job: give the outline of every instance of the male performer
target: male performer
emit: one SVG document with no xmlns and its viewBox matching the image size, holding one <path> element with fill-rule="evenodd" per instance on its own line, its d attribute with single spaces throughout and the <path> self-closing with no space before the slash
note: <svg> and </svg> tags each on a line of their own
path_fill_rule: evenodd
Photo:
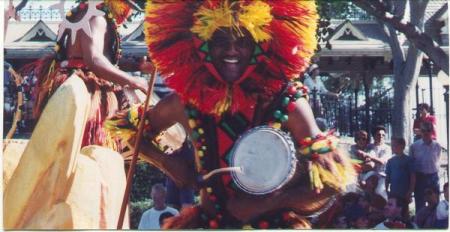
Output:
<svg viewBox="0 0 450 232">
<path fill-rule="evenodd" d="M 300 228 L 304 223 L 301 217 L 313 214 L 325 208 L 330 199 L 352 181 L 353 171 L 346 158 L 336 151 L 336 139 L 331 135 L 321 134 L 306 99 L 307 89 L 299 82 L 293 82 L 294 76 L 305 70 L 316 46 L 315 36 L 317 15 L 314 1 L 240 1 L 224 0 L 220 1 L 173 1 L 169 2 L 149 1 L 146 7 L 145 32 L 150 56 L 158 70 L 175 93 L 163 99 L 146 114 L 148 123 L 141 149 L 142 157 L 162 170 L 180 186 L 193 186 L 200 189 L 201 199 L 200 205 L 182 211 L 179 216 L 168 219 L 162 228 L 290 228 Z M 246 193 L 234 185 L 230 172 L 213 178 L 205 183 L 198 183 L 198 176 L 230 165 L 229 155 L 239 136 L 250 129 L 265 124 L 273 129 L 289 132 L 296 145 L 299 163 L 295 177 L 284 187 L 273 193 L 257 196 Z M 148 142 L 152 140 L 156 143 L 155 135 L 177 122 L 184 126 L 196 146 L 196 170 L 187 164 L 184 158 L 163 154 Z M 136 126 L 138 112 L 142 111 L 140 107 L 134 107 L 126 114 L 121 114 L 108 121 L 109 128 L 116 132 Z"/>
</svg>

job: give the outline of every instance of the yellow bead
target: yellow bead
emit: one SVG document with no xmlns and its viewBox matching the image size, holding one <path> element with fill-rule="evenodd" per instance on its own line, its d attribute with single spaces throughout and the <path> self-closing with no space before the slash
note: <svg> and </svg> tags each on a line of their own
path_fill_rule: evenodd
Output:
<svg viewBox="0 0 450 232">
<path fill-rule="evenodd" d="M 189 125 L 191 128 L 195 128 L 196 127 L 196 123 L 194 119 L 189 119 L 188 124 L 189 122 Z"/>
<path fill-rule="evenodd" d="M 201 128 L 199 128 L 198 131 L 199 134 L 204 134 L 204 130 Z"/>
<path fill-rule="evenodd" d="M 200 150 L 199 152 L 198 150 L 198 155 L 199 157 L 203 157 L 204 156 L 204 152 Z"/>
<path fill-rule="evenodd" d="M 108 19 L 109 17 L 110 19 L 114 17 L 113 16 L 110 12 L 108 15 Z"/>
<path fill-rule="evenodd" d="M 209 187 L 206 189 L 208 193 L 212 193 L 212 189 L 213 188 Z"/>
<path fill-rule="evenodd" d="M 276 122 L 272 124 L 272 127 L 276 129 L 280 129 L 281 127 L 281 123 L 277 122 Z"/>
<path fill-rule="evenodd" d="M 247 224 L 243 226 L 242 229 L 254 229 L 251 225 Z"/>
<path fill-rule="evenodd" d="M 305 148 L 300 152 L 304 155 L 306 155 L 310 153 L 311 152 L 310 147 L 307 147 Z"/>
<path fill-rule="evenodd" d="M 71 17 L 72 15 L 72 11 L 68 11 L 66 15 L 67 17 Z"/>
<path fill-rule="evenodd" d="M 312 150 L 316 151 L 320 149 L 320 148 L 327 147 L 328 143 L 328 140 L 324 139 L 325 140 L 321 140 L 314 143 L 311 147 Z"/>
</svg>

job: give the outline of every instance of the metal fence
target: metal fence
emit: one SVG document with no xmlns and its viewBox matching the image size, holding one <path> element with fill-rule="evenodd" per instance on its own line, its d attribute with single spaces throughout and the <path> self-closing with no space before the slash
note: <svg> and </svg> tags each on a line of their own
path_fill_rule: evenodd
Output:
<svg viewBox="0 0 450 232">
<path fill-rule="evenodd" d="M 362 129 L 370 131 L 369 129 L 376 125 L 383 125 L 388 129 L 392 119 L 392 109 L 393 101 L 390 94 L 384 97 L 382 97 L 370 104 L 368 109 L 364 106 L 358 106 L 354 96 L 346 96 L 336 99 L 323 95 L 313 95 L 311 97 L 311 106 L 316 117 L 320 117 L 325 119 L 329 128 L 335 129 L 340 135 L 353 136 L 354 132 Z M 314 98 L 320 98 L 320 101 L 314 100 Z M 320 102 L 320 105 L 316 103 L 315 105 L 314 102 Z"/>
</svg>

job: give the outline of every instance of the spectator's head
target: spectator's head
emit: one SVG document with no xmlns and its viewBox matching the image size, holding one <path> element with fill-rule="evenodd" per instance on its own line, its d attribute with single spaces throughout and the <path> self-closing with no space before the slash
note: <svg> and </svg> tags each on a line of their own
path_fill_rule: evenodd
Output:
<svg viewBox="0 0 450 232">
<path fill-rule="evenodd" d="M 161 210 L 165 208 L 166 193 L 166 189 L 165 188 L 162 184 L 158 183 L 158 184 L 153 185 L 151 193 L 151 195 L 155 209 Z"/>
<path fill-rule="evenodd" d="M 404 154 L 403 153 L 404 149 L 406 144 L 405 139 L 400 137 L 393 137 L 391 140 L 391 145 L 392 153 L 398 155 Z"/>
<path fill-rule="evenodd" d="M 443 187 L 443 191 L 445 200 L 448 201 L 449 201 L 449 193 L 448 188 L 449 182 L 446 182 Z"/>
<path fill-rule="evenodd" d="M 352 227 L 350 228 L 354 228 L 361 229 L 368 228 L 369 220 L 368 221 L 367 211 L 357 205 L 353 207 L 352 207 L 347 217 L 349 224 Z"/>
<path fill-rule="evenodd" d="M 363 194 L 363 196 L 362 194 L 358 200 L 358 206 L 367 211 L 369 210 L 370 206 L 370 196 L 367 194 Z"/>
<path fill-rule="evenodd" d="M 366 131 L 362 130 L 355 132 L 355 137 L 354 135 L 356 145 L 357 145 L 359 149 L 365 149 L 369 141 L 368 140 L 368 133 Z"/>
<path fill-rule="evenodd" d="M 418 110 L 421 118 L 428 116 L 430 113 L 430 107 L 429 105 L 425 103 L 422 103 L 418 105 Z"/>
<path fill-rule="evenodd" d="M 163 224 L 164 224 L 164 220 L 167 218 L 173 217 L 175 215 L 169 212 L 165 212 L 161 214 L 159 218 L 159 222 L 161 229 Z"/>
<path fill-rule="evenodd" d="M 384 143 L 384 141 L 386 134 L 386 130 L 384 126 L 380 125 L 378 126 L 377 126 L 373 129 L 372 134 L 373 135 L 375 144 L 379 145 Z"/>
<path fill-rule="evenodd" d="M 359 194 L 355 192 L 350 192 L 346 194 L 342 197 L 342 203 L 344 210 L 344 211 L 352 207 L 356 204 L 357 204 L 359 198 Z"/>
<path fill-rule="evenodd" d="M 432 141 L 433 124 L 430 122 L 423 122 L 422 124 L 421 122 L 420 128 L 422 136 L 423 141 L 428 143 Z"/>
<path fill-rule="evenodd" d="M 428 205 L 429 206 L 436 206 L 439 202 L 439 194 L 437 190 L 438 189 L 432 188 L 426 188 L 424 192 L 424 197 L 425 201 Z"/>
<path fill-rule="evenodd" d="M 384 208 L 384 216 L 388 219 L 392 219 L 390 220 L 397 219 L 403 218 L 402 217 L 403 213 L 406 208 L 407 204 L 405 200 L 402 198 L 394 196 L 390 196 Z"/>
<path fill-rule="evenodd" d="M 345 216 L 344 215 L 340 215 L 336 217 L 333 222 L 333 228 L 338 229 L 347 229 L 348 227 L 347 220 Z"/>
<path fill-rule="evenodd" d="M 316 64 L 312 64 L 309 66 L 308 73 L 311 77 L 315 77 L 319 75 L 320 74 L 320 70 L 318 65 Z"/>
</svg>

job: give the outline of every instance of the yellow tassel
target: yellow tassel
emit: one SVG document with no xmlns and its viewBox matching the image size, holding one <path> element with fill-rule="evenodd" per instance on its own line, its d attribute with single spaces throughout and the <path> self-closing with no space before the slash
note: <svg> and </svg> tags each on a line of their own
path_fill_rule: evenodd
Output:
<svg viewBox="0 0 450 232">
<path fill-rule="evenodd" d="M 227 110 L 231 106 L 232 98 L 232 90 L 231 86 L 228 86 L 226 90 L 226 97 L 217 103 L 214 110 L 214 113 L 220 115 Z"/>
</svg>

